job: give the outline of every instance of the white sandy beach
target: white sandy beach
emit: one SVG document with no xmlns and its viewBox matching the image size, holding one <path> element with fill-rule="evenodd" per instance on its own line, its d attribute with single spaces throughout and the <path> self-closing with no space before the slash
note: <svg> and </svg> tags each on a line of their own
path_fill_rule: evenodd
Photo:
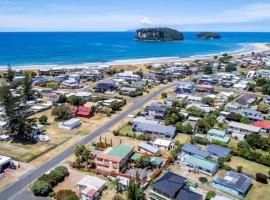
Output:
<svg viewBox="0 0 270 200">
<path fill-rule="evenodd" d="M 122 66 L 120 65 L 143 65 L 161 63 L 159 64 L 166 63 L 174 62 L 179 63 L 186 63 L 191 62 L 195 60 L 205 60 L 213 58 L 215 55 L 219 56 L 223 54 L 224 52 L 223 53 L 215 54 L 201 55 L 179 58 L 181 57 L 164 57 L 158 58 L 160 57 L 154 58 L 136 59 L 118 60 L 110 62 L 90 63 L 80 64 L 52 65 L 54 64 L 48 65 L 40 65 L 18 66 L 13 66 L 14 69 L 18 69 L 25 70 L 25 69 L 30 70 L 44 69 L 59 68 L 65 69 L 86 67 L 85 68 L 96 66 L 99 65 Z M 244 44 L 240 44 L 244 46 L 243 47 L 243 48 L 237 51 L 233 52 L 226 52 L 233 56 L 235 57 L 239 57 L 243 55 L 248 55 L 252 53 L 252 52 L 259 53 L 266 52 L 270 52 L 270 46 L 267 45 L 267 43 L 246 43 Z M 7 69 L 3 68 L 0 68 L 0 71 L 4 71 Z"/>
</svg>

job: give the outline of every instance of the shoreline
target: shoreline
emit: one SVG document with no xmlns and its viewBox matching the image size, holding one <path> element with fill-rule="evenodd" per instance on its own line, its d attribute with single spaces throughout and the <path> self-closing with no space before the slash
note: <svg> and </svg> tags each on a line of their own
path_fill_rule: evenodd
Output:
<svg viewBox="0 0 270 200">
<path fill-rule="evenodd" d="M 270 52 L 270 47 L 268 43 L 241 43 L 243 44 L 238 44 L 244 47 L 243 48 L 230 52 L 223 52 L 210 54 L 181 57 L 174 57 L 176 56 L 168 57 L 162 57 L 144 58 L 132 59 L 118 60 L 106 62 L 95 62 L 91 63 L 73 64 L 45 64 L 35 65 L 37 64 L 31 65 L 17 65 L 12 66 L 14 70 L 28 70 L 51 69 L 56 69 L 54 68 L 63 69 L 84 68 L 88 68 L 100 65 L 109 65 L 113 67 L 124 65 L 141 65 L 154 64 L 159 63 L 159 64 L 175 62 L 180 63 L 191 62 L 195 60 L 207 60 L 216 56 L 220 56 L 224 53 L 227 53 L 237 58 L 238 57 L 249 55 L 253 52 L 257 53 Z M 7 67 L 0 66 L 0 71 L 6 71 Z"/>
</svg>

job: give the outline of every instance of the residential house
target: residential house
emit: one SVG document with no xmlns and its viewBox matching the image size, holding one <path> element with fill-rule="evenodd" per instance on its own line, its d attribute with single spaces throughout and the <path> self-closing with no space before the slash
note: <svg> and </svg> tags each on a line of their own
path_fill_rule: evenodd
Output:
<svg viewBox="0 0 270 200">
<path fill-rule="evenodd" d="M 174 146 L 172 141 L 167 139 L 162 139 L 158 138 L 156 139 L 155 139 L 154 143 L 153 141 L 154 146 L 160 149 L 169 150 Z"/>
<path fill-rule="evenodd" d="M 80 88 L 80 84 L 79 83 L 76 79 L 71 78 L 67 80 L 65 80 L 61 83 L 61 87 L 64 88 L 72 89 L 76 89 Z"/>
<path fill-rule="evenodd" d="M 205 93 L 212 94 L 215 92 L 214 88 L 215 87 L 211 85 L 201 84 L 202 85 L 198 85 L 196 91 L 201 93 Z"/>
<path fill-rule="evenodd" d="M 153 183 L 153 185 L 148 194 L 150 200 L 198 200 L 202 200 L 203 196 L 190 190 L 188 185 L 187 184 L 187 180 L 186 178 L 168 171 L 167 173 L 163 175 L 163 176 Z"/>
<path fill-rule="evenodd" d="M 117 78 L 124 79 L 127 81 L 137 81 L 141 80 L 141 77 L 139 75 L 135 74 L 131 71 L 127 71 L 119 73 L 116 75 Z"/>
<path fill-rule="evenodd" d="M 208 76 L 202 76 L 199 80 L 199 84 L 201 84 L 214 85 L 218 83 L 218 79 L 214 77 Z"/>
<path fill-rule="evenodd" d="M 215 176 L 212 182 L 212 186 L 220 190 L 222 190 L 231 194 L 242 198 L 246 196 L 252 185 L 252 179 L 247 176 L 243 174 L 230 171 L 229 172 L 228 171 L 224 177 Z"/>
<path fill-rule="evenodd" d="M 130 95 L 128 94 L 133 93 L 137 91 L 137 89 L 132 87 L 121 87 L 120 89 L 120 93 L 124 95 Z"/>
<path fill-rule="evenodd" d="M 92 107 L 76 106 L 70 106 L 71 112 L 77 117 L 89 118 L 93 116 L 94 114 L 93 109 L 92 111 Z"/>
<path fill-rule="evenodd" d="M 211 155 L 211 157 L 217 159 L 222 158 L 224 159 L 229 158 L 227 157 L 231 154 L 232 150 L 228 148 L 220 146 L 220 145 L 211 144 L 207 146 L 207 150 Z"/>
<path fill-rule="evenodd" d="M 243 95 L 235 101 L 239 106 L 244 107 L 250 107 L 257 99 L 257 95 L 253 94 L 245 94 Z"/>
<path fill-rule="evenodd" d="M 95 160 L 97 169 L 100 170 L 111 172 L 113 171 L 117 173 L 119 173 L 128 161 L 128 160 L 131 156 L 133 153 L 133 147 L 128 146 L 126 145 L 120 144 L 113 148 L 108 148 L 102 152 L 97 154 Z"/>
<path fill-rule="evenodd" d="M 178 94 L 190 94 L 194 92 L 195 92 L 196 86 L 194 82 L 189 81 L 189 82 L 187 81 L 185 82 L 180 82 L 177 86 L 175 92 Z"/>
<path fill-rule="evenodd" d="M 69 120 L 64 122 L 60 122 L 58 125 L 59 128 L 67 129 L 70 130 L 75 128 L 79 126 L 80 126 L 81 122 L 79 118 L 73 118 Z"/>
<path fill-rule="evenodd" d="M 94 176 L 91 176 L 87 175 L 77 183 L 77 186 L 82 200 L 98 200 L 101 193 L 107 186 L 107 185 L 106 181 Z"/>
<path fill-rule="evenodd" d="M 199 156 L 203 158 L 209 158 L 211 154 L 208 151 L 204 150 L 203 150 L 198 146 L 191 144 L 186 144 L 182 147 L 182 151 L 180 156 L 178 157 L 183 160 L 186 155 L 192 155 Z"/>
<path fill-rule="evenodd" d="M 44 76 L 41 76 L 34 78 L 33 83 L 33 85 L 37 85 L 35 86 L 40 85 L 50 82 L 49 81 L 48 77 Z"/>
<path fill-rule="evenodd" d="M 253 134 L 259 134 L 261 128 L 255 126 L 242 123 L 231 121 L 233 122 L 229 122 L 227 129 L 227 131 L 231 132 L 233 137 L 236 136 L 239 140 L 243 140 L 246 135 Z"/>
<path fill-rule="evenodd" d="M 205 174 L 212 176 L 218 171 L 219 167 L 218 163 L 215 162 L 211 160 L 204 158 L 200 156 L 194 155 L 187 155 L 184 160 L 185 164 L 194 170 L 196 171 L 197 170 Z"/>
<path fill-rule="evenodd" d="M 246 117 L 253 121 L 260 121 L 264 119 L 263 114 L 262 116 L 261 112 L 251 109 L 245 109 L 239 112 L 240 115 L 241 113 L 241 115 Z"/>
<path fill-rule="evenodd" d="M 97 83 L 98 84 L 94 87 L 93 88 L 96 92 L 100 92 L 104 93 L 105 92 L 111 92 L 117 90 L 117 86 L 115 82 L 113 81 L 105 81 L 101 82 Z"/>
<path fill-rule="evenodd" d="M 230 135 L 226 134 L 225 131 L 223 131 L 216 129 L 210 129 L 207 134 L 207 136 L 210 141 L 215 140 L 222 141 L 220 142 L 228 143 L 230 139 Z"/>
<path fill-rule="evenodd" d="M 145 108 L 144 112 L 145 111 L 148 116 L 151 116 L 156 119 L 163 119 L 165 118 L 167 114 L 167 110 L 168 108 L 167 106 L 162 104 L 163 103 L 153 103 L 149 105 Z"/>
<path fill-rule="evenodd" d="M 254 126 L 261 128 L 261 131 L 264 132 L 269 132 L 270 130 L 270 122 L 268 121 L 256 121 L 254 124 Z"/>
<path fill-rule="evenodd" d="M 154 146 L 152 143 L 148 142 L 141 142 L 138 146 L 139 151 L 142 152 L 149 154 L 152 154 L 157 156 L 161 154 L 159 153 L 161 153 L 159 148 Z"/>
<path fill-rule="evenodd" d="M 138 133 L 142 133 L 151 135 L 155 137 L 160 136 L 162 136 L 166 138 L 172 138 L 175 136 L 176 132 L 176 128 L 172 126 L 168 126 L 160 124 L 156 124 L 150 123 L 146 121 L 147 122 L 139 122 L 133 121 L 132 129 Z"/>
</svg>

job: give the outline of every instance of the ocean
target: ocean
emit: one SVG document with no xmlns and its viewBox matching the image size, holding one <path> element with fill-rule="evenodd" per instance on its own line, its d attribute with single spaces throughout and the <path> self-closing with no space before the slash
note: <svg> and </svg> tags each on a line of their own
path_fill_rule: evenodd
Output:
<svg viewBox="0 0 270 200">
<path fill-rule="evenodd" d="M 241 51 L 247 50 L 248 46 L 243 45 L 246 43 L 253 43 L 270 42 L 270 33 L 241 33 L 237 32 L 231 33 L 220 33 L 223 39 L 211 40 L 203 40 L 195 38 L 196 33 L 190 32 L 184 32 L 185 40 L 172 42 L 154 42 L 138 41 L 134 40 L 135 32 L 21 32 L 3 33 L 0 33 L 0 68 L 5 68 L 9 63 L 13 67 L 42 67 L 48 65 L 59 66 L 93 63 L 103 63 L 107 62 L 140 59 L 172 57 L 182 58 L 200 55 L 208 55 Z"/>
</svg>

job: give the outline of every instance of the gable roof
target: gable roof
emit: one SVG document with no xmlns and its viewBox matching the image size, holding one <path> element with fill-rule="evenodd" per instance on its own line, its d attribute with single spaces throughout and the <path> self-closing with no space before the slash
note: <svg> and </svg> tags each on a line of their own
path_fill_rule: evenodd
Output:
<svg viewBox="0 0 270 200">
<path fill-rule="evenodd" d="M 197 156 L 188 155 L 185 160 L 185 162 L 186 162 L 192 165 L 193 166 L 197 166 L 210 171 L 211 172 L 213 172 L 217 170 L 218 164 L 215 162 L 211 160 L 208 160 L 204 158 Z"/>
<path fill-rule="evenodd" d="M 231 152 L 231 149 L 224 147 L 223 147 L 219 145 L 211 144 L 212 145 L 208 145 L 207 150 L 209 152 L 213 155 L 214 155 L 220 158 L 227 158 Z"/>
<path fill-rule="evenodd" d="M 197 155 L 202 157 L 205 158 L 210 156 L 211 154 L 208 152 L 204 150 L 201 150 L 201 148 L 195 145 L 189 144 L 185 144 L 182 149 L 182 151 L 184 151 L 188 153 L 193 155 Z"/>
</svg>

